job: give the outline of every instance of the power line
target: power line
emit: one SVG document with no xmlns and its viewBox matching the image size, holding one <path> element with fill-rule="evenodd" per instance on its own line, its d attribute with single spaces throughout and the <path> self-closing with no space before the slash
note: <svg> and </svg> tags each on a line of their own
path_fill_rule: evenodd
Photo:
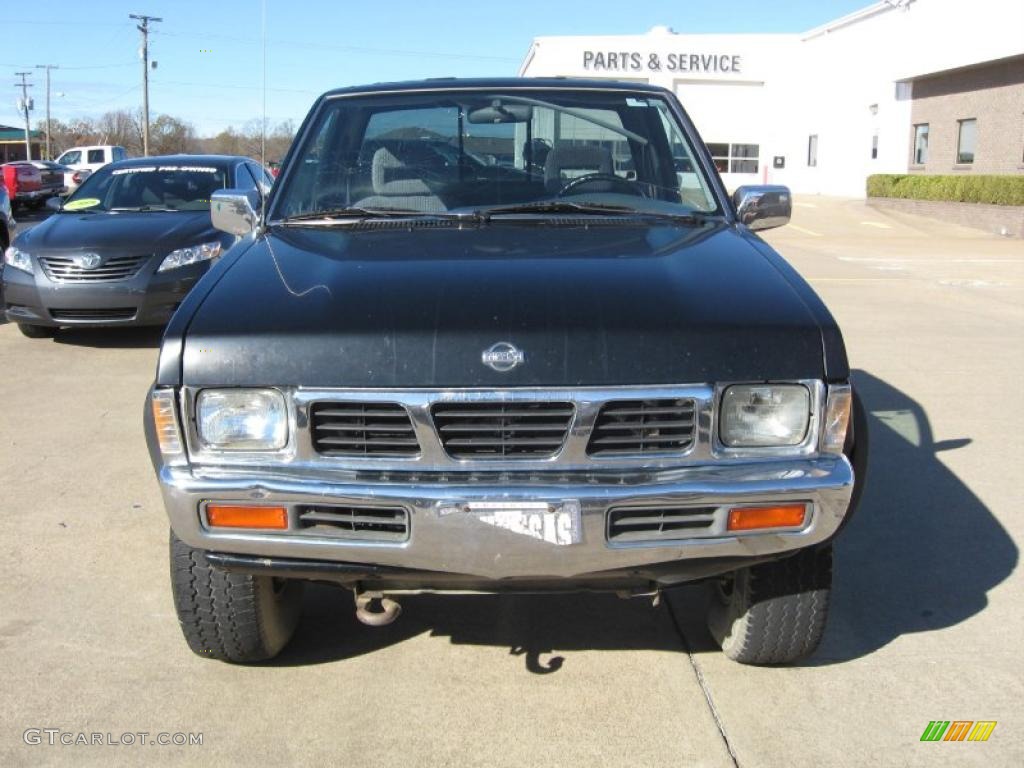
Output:
<svg viewBox="0 0 1024 768">
<path fill-rule="evenodd" d="M 360 46 L 332 45 L 307 41 L 274 40 L 268 38 L 267 44 L 279 46 L 283 45 L 298 50 L 308 49 L 329 50 L 391 56 L 396 55 L 424 58 L 439 58 L 459 60 L 483 60 L 507 62 L 519 62 L 519 58 L 480 54 L 467 54 L 405 49 L 380 48 Z M 154 34 L 171 37 L 187 37 L 191 39 L 209 39 L 256 44 L 263 44 L 260 39 L 247 37 L 202 33 L 179 33 L 163 31 L 154 31 Z"/>
<path fill-rule="evenodd" d="M 136 62 L 132 61 L 116 64 L 89 65 L 87 66 L 62 66 L 61 68 L 68 71 L 75 70 L 87 70 L 102 69 L 117 68 L 131 66 L 136 66 Z M 25 64 L 18 64 L 8 63 L 6 64 L 0 64 L 0 67 L 12 67 L 28 66 Z"/>
<path fill-rule="evenodd" d="M 215 90 L 220 89 L 245 90 L 260 90 L 262 86 L 203 82 L 177 81 L 169 81 L 161 79 L 161 86 L 183 86 Z M 287 93 L 293 93 L 307 95 L 320 95 L 323 90 L 311 90 L 290 88 L 272 87 L 267 87 L 266 90 Z"/>
</svg>

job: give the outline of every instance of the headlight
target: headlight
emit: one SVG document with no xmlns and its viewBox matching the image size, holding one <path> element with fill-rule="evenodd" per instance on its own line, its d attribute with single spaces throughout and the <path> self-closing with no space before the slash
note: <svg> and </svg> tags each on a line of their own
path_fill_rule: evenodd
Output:
<svg viewBox="0 0 1024 768">
<path fill-rule="evenodd" d="M 176 250 L 167 255 L 160 265 L 157 271 L 161 272 L 208 260 L 216 259 L 221 253 L 221 245 L 219 241 L 215 241 Z"/>
<path fill-rule="evenodd" d="M 287 442 L 288 425 L 284 396 L 275 390 L 253 389 L 227 389 L 223 390 L 204 390 L 198 395 L 197 410 L 198 435 L 205 448 L 217 450 L 278 450 L 284 448 Z"/>
<path fill-rule="evenodd" d="M 4 254 L 4 261 L 9 266 L 30 273 L 33 271 L 30 255 L 12 246 L 7 248 Z"/>
<path fill-rule="evenodd" d="M 723 443 L 730 447 L 778 447 L 799 445 L 805 440 L 810 418 L 810 394 L 808 389 L 801 385 L 734 385 L 727 388 L 722 397 L 720 423 L 720 436 Z"/>
</svg>

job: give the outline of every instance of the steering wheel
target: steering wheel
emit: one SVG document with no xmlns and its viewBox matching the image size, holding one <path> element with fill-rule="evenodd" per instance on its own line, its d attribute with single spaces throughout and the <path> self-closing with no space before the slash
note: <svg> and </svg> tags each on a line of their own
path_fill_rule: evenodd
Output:
<svg viewBox="0 0 1024 768">
<path fill-rule="evenodd" d="M 645 197 L 643 188 L 637 181 L 624 178 L 614 174 L 597 172 L 578 177 L 570 180 L 561 187 L 556 194 L 556 197 L 562 197 L 578 187 L 594 182 L 602 182 L 611 183 L 627 189 L 629 194 L 637 194 L 642 197 Z"/>
</svg>

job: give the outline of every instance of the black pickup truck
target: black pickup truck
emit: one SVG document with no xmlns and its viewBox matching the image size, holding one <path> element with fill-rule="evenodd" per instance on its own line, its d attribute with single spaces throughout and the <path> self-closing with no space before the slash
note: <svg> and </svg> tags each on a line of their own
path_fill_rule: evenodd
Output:
<svg viewBox="0 0 1024 768">
<path fill-rule="evenodd" d="M 425 81 L 340 89 L 321 96 L 306 119 L 266 200 L 258 190 L 223 190 L 212 195 L 214 225 L 241 238 L 197 284 L 168 325 L 145 418 L 150 449 L 170 519 L 172 587 L 182 631 L 196 654 L 240 663 L 273 657 L 287 644 L 297 624 L 304 580 L 329 581 L 352 589 L 357 617 L 374 626 L 396 619 L 401 595 L 421 592 L 595 590 L 650 597 L 677 584 L 706 580 L 715 591 L 708 627 L 729 657 L 745 663 L 787 663 L 815 650 L 824 628 L 832 579 L 832 540 L 850 516 L 865 475 L 866 435 L 839 328 L 817 295 L 754 231 L 788 222 L 792 204 L 786 187 L 741 187 L 730 200 L 703 144 L 675 96 L 659 87 L 602 81 L 500 79 Z"/>
</svg>

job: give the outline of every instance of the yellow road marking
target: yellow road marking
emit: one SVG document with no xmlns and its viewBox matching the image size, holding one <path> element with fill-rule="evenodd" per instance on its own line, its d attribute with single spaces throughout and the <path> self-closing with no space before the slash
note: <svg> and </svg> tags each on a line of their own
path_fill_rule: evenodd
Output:
<svg viewBox="0 0 1024 768">
<path fill-rule="evenodd" d="M 1024 259 L 1008 258 L 906 258 L 837 256 L 837 259 L 844 262 L 883 263 L 918 263 L 925 264 L 948 263 L 993 264 L 1011 264 L 1024 263 Z"/>
<path fill-rule="evenodd" d="M 869 221 L 862 221 L 861 224 L 864 225 L 871 226 L 882 229 L 890 229 L 893 228 L 889 225 L 881 222 Z"/>
<path fill-rule="evenodd" d="M 798 231 L 807 235 L 815 237 L 821 237 L 822 235 L 812 230 L 807 229 L 794 224 L 789 224 L 789 229 Z"/>
<path fill-rule="evenodd" d="M 905 278 L 865 277 L 848 278 L 830 277 L 808 277 L 808 281 L 827 282 L 886 282 L 905 281 L 913 278 Z"/>
</svg>

